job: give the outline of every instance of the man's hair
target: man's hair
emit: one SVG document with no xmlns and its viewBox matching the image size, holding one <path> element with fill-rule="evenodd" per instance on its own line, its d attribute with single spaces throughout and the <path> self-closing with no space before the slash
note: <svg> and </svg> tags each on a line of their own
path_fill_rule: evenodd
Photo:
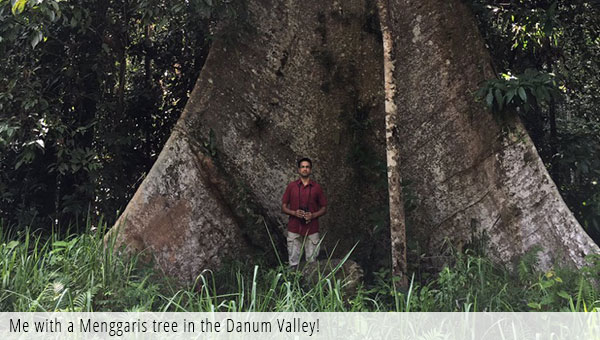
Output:
<svg viewBox="0 0 600 340">
<path fill-rule="evenodd" d="M 312 163 L 311 159 L 304 157 L 306 158 L 302 158 L 297 162 L 297 166 L 299 169 L 302 162 L 307 162 L 309 163 L 311 168 L 312 168 Z"/>
</svg>

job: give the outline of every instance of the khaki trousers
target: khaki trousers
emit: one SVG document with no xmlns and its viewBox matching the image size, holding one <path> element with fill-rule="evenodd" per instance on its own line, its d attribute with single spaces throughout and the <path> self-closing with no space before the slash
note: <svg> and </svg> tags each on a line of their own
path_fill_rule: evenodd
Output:
<svg viewBox="0 0 600 340">
<path fill-rule="evenodd" d="M 288 231 L 287 234 L 287 244 L 289 260 L 289 266 L 296 266 L 299 264 L 302 250 L 303 248 L 305 251 L 306 262 L 314 262 L 319 252 L 318 247 L 320 238 L 318 233 L 311 234 L 305 237 L 299 234 Z"/>
</svg>

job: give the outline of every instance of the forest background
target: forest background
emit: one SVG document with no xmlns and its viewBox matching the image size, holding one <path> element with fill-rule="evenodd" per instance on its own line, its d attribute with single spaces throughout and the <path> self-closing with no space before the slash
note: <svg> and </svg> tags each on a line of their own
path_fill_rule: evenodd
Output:
<svg viewBox="0 0 600 340">
<path fill-rule="evenodd" d="M 13 232 L 30 228 L 62 232 L 86 232 L 91 220 L 103 219 L 111 226 L 130 199 L 157 157 L 183 109 L 205 60 L 215 32 L 234 43 L 237 31 L 247 29 L 245 4 L 242 0 L 199 0 L 176 2 L 154 0 L 136 1 L 60 1 L 0 0 L 0 7 L 0 124 L 0 213 L 3 229 Z M 566 203 L 589 235 L 600 243 L 600 95 L 600 5 L 598 1 L 475 1 L 467 1 L 477 19 L 498 76 L 481 85 L 481 92 L 472 100 L 483 100 L 499 118 L 507 112 L 518 112 Z M 375 21 L 365 23 L 365 30 L 378 30 L 380 25 Z"/>
</svg>

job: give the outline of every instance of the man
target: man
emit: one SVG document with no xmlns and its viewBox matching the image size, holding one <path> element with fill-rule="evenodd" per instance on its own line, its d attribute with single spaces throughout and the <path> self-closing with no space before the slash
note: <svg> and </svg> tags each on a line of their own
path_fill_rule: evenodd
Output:
<svg viewBox="0 0 600 340">
<path fill-rule="evenodd" d="M 311 174 L 312 166 L 312 161 L 308 158 L 301 158 L 297 164 L 300 178 L 288 184 L 282 199 L 282 212 L 289 215 L 287 243 L 289 260 L 289 266 L 294 267 L 298 265 L 300 261 L 301 251 L 304 245 L 306 260 L 308 262 L 313 262 L 318 254 L 319 232 L 319 227 L 318 218 L 325 214 L 327 209 L 327 202 L 324 194 L 319 184 L 309 178 Z"/>
</svg>

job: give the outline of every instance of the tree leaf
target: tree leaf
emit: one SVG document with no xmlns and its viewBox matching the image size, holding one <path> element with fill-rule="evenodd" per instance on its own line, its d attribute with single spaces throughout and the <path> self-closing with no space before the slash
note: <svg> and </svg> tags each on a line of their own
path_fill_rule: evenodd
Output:
<svg viewBox="0 0 600 340">
<path fill-rule="evenodd" d="M 50 1 L 51 6 L 53 7 L 55 12 L 60 15 L 60 9 L 58 3 L 55 1 Z"/>
<path fill-rule="evenodd" d="M 506 103 L 507 105 L 512 102 L 512 100 L 516 93 L 516 90 L 514 89 L 512 89 L 508 91 L 506 95 Z"/>
<path fill-rule="evenodd" d="M 31 44 L 32 48 L 35 48 L 40 41 L 42 40 L 43 36 L 42 32 L 40 31 L 35 31 L 31 40 Z"/>
<path fill-rule="evenodd" d="M 527 101 L 527 95 L 525 89 L 523 87 L 519 87 L 518 90 L 519 97 L 525 102 Z"/>
<path fill-rule="evenodd" d="M 27 2 L 27 0 L 17 0 L 12 7 L 12 14 L 15 15 L 22 13 L 25 8 L 25 6 Z"/>
<path fill-rule="evenodd" d="M 561 290 L 561 291 L 557 293 L 557 295 L 565 299 L 569 300 L 571 297 L 565 290 Z"/>
<path fill-rule="evenodd" d="M 548 280 L 549 281 L 544 281 L 540 282 L 540 286 L 544 289 L 546 289 L 552 287 L 554 285 L 554 281 Z"/>
<path fill-rule="evenodd" d="M 10 241 L 6 246 L 6 249 L 11 250 L 20 244 L 19 243 L 19 242 L 15 240 L 12 240 L 14 241 Z"/>
<path fill-rule="evenodd" d="M 495 89 L 495 97 L 497 102 L 498 108 L 501 112 L 503 108 L 503 100 L 504 98 L 500 89 Z"/>
<path fill-rule="evenodd" d="M 540 86 L 539 88 L 541 93 L 542 93 L 545 99 L 546 100 L 548 101 L 552 99 L 552 97 L 551 93 L 547 90 L 546 86 Z"/>
<path fill-rule="evenodd" d="M 542 91 L 543 86 L 540 86 L 536 87 L 534 92 L 537 102 L 540 103 L 546 101 L 547 99 L 545 95 Z"/>
<path fill-rule="evenodd" d="M 66 248 L 68 245 L 68 243 L 64 241 L 56 241 L 52 243 L 53 248 Z"/>
<path fill-rule="evenodd" d="M 491 88 L 486 97 L 486 102 L 488 107 L 491 109 L 493 104 L 493 95 L 491 90 Z"/>
</svg>

